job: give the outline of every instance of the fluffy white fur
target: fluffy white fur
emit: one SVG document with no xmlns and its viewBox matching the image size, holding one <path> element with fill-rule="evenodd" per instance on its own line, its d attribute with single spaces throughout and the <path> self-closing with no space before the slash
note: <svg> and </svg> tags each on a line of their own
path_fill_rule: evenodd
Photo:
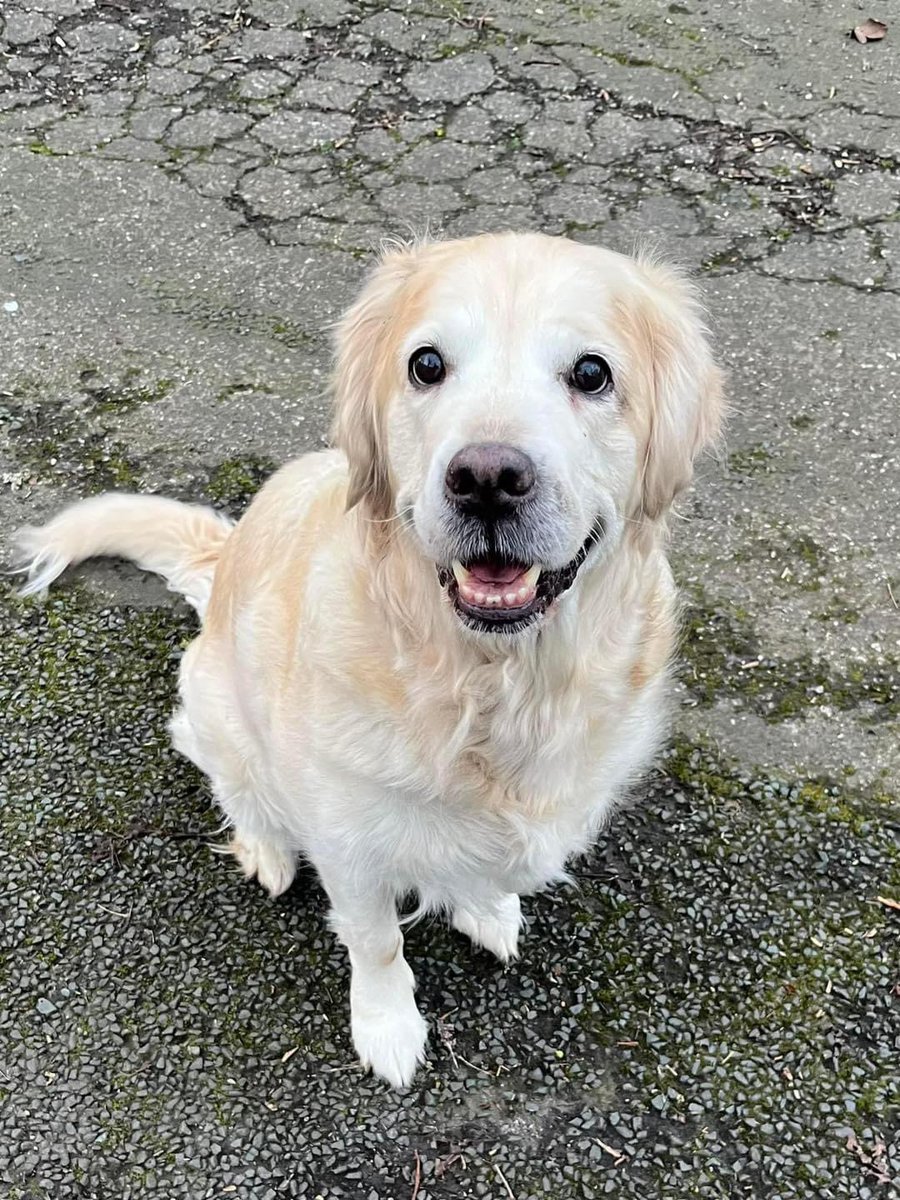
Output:
<svg viewBox="0 0 900 1200">
<path fill-rule="evenodd" d="M 398 898 L 415 893 L 422 909 L 446 909 L 455 927 L 505 961 L 516 955 L 521 895 L 564 877 L 566 860 L 585 849 L 626 788 L 650 762 L 664 732 L 666 676 L 675 630 L 675 594 L 664 552 L 666 512 L 689 479 L 694 456 L 717 433 L 721 393 L 693 292 L 678 276 L 654 264 L 539 235 L 504 235 L 396 249 L 386 253 L 337 331 L 335 450 L 306 456 L 277 472 L 234 528 L 213 512 L 153 497 L 103 496 L 76 505 L 20 539 L 31 591 L 43 590 L 68 564 L 96 554 L 122 555 L 163 576 L 198 608 L 204 628 L 182 659 L 179 708 L 170 725 L 175 745 L 209 776 L 242 869 L 275 896 L 290 886 L 299 855 L 313 863 L 330 898 L 332 928 L 350 952 L 352 1038 L 361 1061 L 397 1087 L 409 1083 L 427 1044 L 397 913 Z M 449 458 L 465 444 L 484 441 L 511 443 L 531 455 L 545 490 L 529 535 L 546 568 L 558 568 L 574 557 L 598 515 L 605 529 L 574 581 L 544 616 L 519 634 L 482 633 L 466 627 L 439 581 L 455 550 L 442 487 Z M 585 352 L 601 353 L 614 369 L 615 392 L 599 399 L 572 393 L 566 372 Z M 408 355 L 421 344 L 439 345 L 448 363 L 447 380 L 435 389 L 416 389 L 407 378 Z"/>
</svg>

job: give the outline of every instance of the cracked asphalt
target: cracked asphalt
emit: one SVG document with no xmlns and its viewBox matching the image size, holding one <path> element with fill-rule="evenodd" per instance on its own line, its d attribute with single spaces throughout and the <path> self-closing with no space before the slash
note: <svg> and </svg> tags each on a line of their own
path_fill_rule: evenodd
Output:
<svg viewBox="0 0 900 1200">
<path fill-rule="evenodd" d="M 846 35 L 870 11 L 850 2 L 725 4 L 722 0 L 369 4 L 345 0 L 5 0 L 0 7 L 0 537 L 85 493 L 116 486 L 209 500 L 238 514 L 275 464 L 324 442 L 329 325 L 353 293 L 380 238 L 430 228 L 450 236 L 501 228 L 537 228 L 624 249 L 647 241 L 698 274 L 730 388 L 728 447 L 706 463 L 674 529 L 673 561 L 687 604 L 672 747 L 576 874 L 578 885 L 529 899 L 523 959 L 505 970 L 435 922 L 412 929 L 407 946 L 432 1028 L 429 1060 L 410 1092 L 396 1094 L 356 1069 L 346 1023 L 347 966 L 323 925 L 324 899 L 309 873 L 274 903 L 209 850 L 217 831 L 205 784 L 166 743 L 178 656 L 193 633 L 192 616 L 155 581 L 115 562 L 74 571 L 43 606 L 0 590 L 0 1192 L 9 1199 L 350 1197 L 377 1200 L 747 1197 L 882 1200 L 900 1192 L 900 556 L 897 440 L 900 334 L 900 25 L 881 42 L 859 46 Z"/>
</svg>

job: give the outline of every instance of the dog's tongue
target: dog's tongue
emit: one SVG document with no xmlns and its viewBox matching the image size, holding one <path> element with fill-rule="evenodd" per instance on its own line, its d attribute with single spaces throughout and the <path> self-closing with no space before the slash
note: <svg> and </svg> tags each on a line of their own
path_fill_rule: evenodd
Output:
<svg viewBox="0 0 900 1200">
<path fill-rule="evenodd" d="M 508 585 L 519 579 L 524 573 L 526 568 L 520 565 L 512 564 L 504 564 L 487 560 L 471 563 L 468 568 L 469 574 L 476 580 L 485 585 Z"/>
</svg>

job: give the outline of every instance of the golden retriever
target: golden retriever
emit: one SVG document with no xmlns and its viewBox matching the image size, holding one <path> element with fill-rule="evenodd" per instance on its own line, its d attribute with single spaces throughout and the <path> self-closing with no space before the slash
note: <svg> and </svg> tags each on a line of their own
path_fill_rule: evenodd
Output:
<svg viewBox="0 0 900 1200">
<path fill-rule="evenodd" d="M 290 886 L 299 855 L 313 864 L 329 897 L 331 926 L 350 954 L 352 1037 L 362 1063 L 396 1086 L 407 1085 L 423 1057 L 427 1034 L 404 953 L 398 900 L 414 893 L 420 910 L 446 910 L 454 927 L 505 961 L 517 954 L 521 896 L 565 877 L 566 860 L 585 849 L 625 790 L 647 766 L 665 733 L 667 674 L 676 628 L 676 597 L 665 551 L 667 511 L 691 478 L 694 456 L 718 433 L 722 393 L 694 290 L 675 272 L 648 261 L 537 234 L 506 234 L 389 248 L 337 328 L 335 450 L 304 455 L 269 480 L 236 526 L 212 510 L 154 497 L 107 495 L 85 500 L 19 537 L 29 593 L 41 591 L 68 565 L 93 555 L 120 555 L 162 575 L 198 609 L 203 628 L 180 664 L 180 706 L 170 724 L 175 746 L 205 772 L 233 834 L 232 853 L 274 897 Z"/>
</svg>

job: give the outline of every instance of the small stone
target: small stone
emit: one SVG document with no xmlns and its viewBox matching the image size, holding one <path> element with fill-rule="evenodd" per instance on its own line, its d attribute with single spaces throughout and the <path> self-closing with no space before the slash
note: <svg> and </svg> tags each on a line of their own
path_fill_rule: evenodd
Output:
<svg viewBox="0 0 900 1200">
<path fill-rule="evenodd" d="M 172 125 L 168 132 L 166 140 L 172 146 L 183 148 L 202 148 L 232 137 L 246 129 L 251 122 L 250 118 L 232 113 L 210 110 L 183 117 Z"/>
<path fill-rule="evenodd" d="M 118 54 L 139 49 L 138 35 L 135 31 L 114 23 L 98 21 L 76 27 L 65 35 L 65 39 L 78 54 L 94 58 L 105 59 Z"/>
<path fill-rule="evenodd" d="M 48 129 L 44 140 L 50 150 L 60 154 L 77 153 L 93 150 L 122 135 L 124 131 L 124 123 L 121 117 L 87 117 L 71 116 Z"/>
<path fill-rule="evenodd" d="M 251 71 L 242 76 L 238 84 L 238 93 L 243 99 L 252 100 L 266 99 L 283 91 L 290 82 L 290 77 L 283 72 L 276 69 Z"/>
<path fill-rule="evenodd" d="M 489 58 L 484 54 L 472 53 L 417 66 L 407 74 L 405 81 L 407 88 L 415 98 L 427 103 L 440 102 L 460 103 L 470 96 L 486 91 L 494 80 L 494 69 Z"/>
<path fill-rule="evenodd" d="M 895 216 L 900 206 L 900 180 L 886 172 L 867 172 L 859 174 L 848 175 L 838 180 L 834 188 L 834 203 L 839 213 L 844 217 L 857 220 L 864 220 L 879 216 Z"/>
<path fill-rule="evenodd" d="M 277 150 L 288 152 L 302 152 L 346 137 L 351 133 L 353 123 L 351 117 L 341 113 L 326 113 L 309 110 L 298 112 L 287 111 L 277 113 L 261 121 L 254 130 L 254 137 Z"/>
<path fill-rule="evenodd" d="M 0 31 L 7 42 L 15 46 L 28 44 L 50 33 L 54 27 L 54 23 L 47 18 L 36 13 L 24 12 L 10 12 L 6 18 L 4 27 L 0 27 Z"/>
<path fill-rule="evenodd" d="M 271 59 L 292 58 L 305 58 L 309 52 L 310 38 L 300 32 L 284 29 L 263 30 L 259 29 L 252 29 L 244 32 L 241 43 L 241 53 L 248 58 L 267 58 Z"/>
</svg>

